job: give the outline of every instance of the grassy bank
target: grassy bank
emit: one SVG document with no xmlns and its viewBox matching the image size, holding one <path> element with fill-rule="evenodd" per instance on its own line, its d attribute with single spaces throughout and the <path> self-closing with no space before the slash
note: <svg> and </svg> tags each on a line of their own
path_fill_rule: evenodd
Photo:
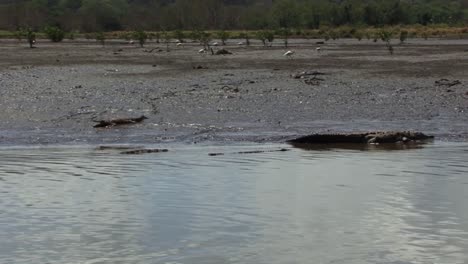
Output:
<svg viewBox="0 0 468 264">
<path fill-rule="evenodd" d="M 320 39 L 328 40 L 333 39 L 354 38 L 359 39 L 378 40 L 382 30 L 390 33 L 393 38 L 398 38 L 402 33 L 409 38 L 422 38 L 426 39 L 431 38 L 468 38 L 468 26 L 460 26 L 456 27 L 445 25 L 434 25 L 428 26 L 415 25 L 411 26 L 366 27 L 340 26 L 342 27 L 322 27 L 318 29 L 291 29 L 263 30 L 263 32 L 269 32 L 276 38 L 282 38 L 286 37 L 291 38 Z M 220 39 L 222 34 L 228 39 L 258 39 L 262 31 L 244 30 L 217 31 L 213 30 L 207 31 L 197 31 L 180 30 L 176 31 L 145 31 L 147 39 L 152 40 L 158 40 L 162 42 L 168 39 L 199 39 L 201 32 L 211 39 Z M 135 32 L 125 31 L 115 31 L 111 32 L 88 33 L 72 32 L 65 32 L 65 39 L 73 39 L 78 38 L 91 39 L 95 39 L 98 35 L 107 39 L 125 39 L 129 40 L 135 38 Z M 7 39 L 20 38 L 19 32 L 5 31 L 0 30 L 0 38 Z M 36 38 L 44 39 L 48 36 L 43 32 L 36 32 Z"/>
</svg>

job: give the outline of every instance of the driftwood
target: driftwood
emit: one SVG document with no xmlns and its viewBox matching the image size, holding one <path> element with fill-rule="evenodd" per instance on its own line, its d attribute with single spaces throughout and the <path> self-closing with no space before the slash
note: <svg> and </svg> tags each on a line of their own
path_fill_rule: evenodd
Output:
<svg viewBox="0 0 468 264">
<path fill-rule="evenodd" d="M 304 83 L 309 85 L 316 86 L 320 85 L 321 82 L 326 80 L 322 79 L 324 78 L 320 78 L 315 76 L 311 78 L 309 78 L 304 80 Z"/>
<path fill-rule="evenodd" d="M 438 86 L 443 86 L 450 87 L 454 86 L 459 85 L 462 83 L 458 80 L 451 81 L 447 79 L 441 79 L 436 81 L 435 80 L 435 84 Z"/>
<path fill-rule="evenodd" d="M 369 144 L 392 143 L 401 143 L 418 142 L 432 139 L 435 137 L 418 132 L 411 132 L 375 132 L 361 133 L 339 134 L 316 134 L 302 137 L 288 141 L 288 143 L 297 144 Z"/>
<path fill-rule="evenodd" d="M 299 73 L 293 74 L 291 76 L 292 78 L 297 79 L 302 79 L 307 77 L 310 76 L 325 75 L 325 73 L 317 71 L 307 72 L 309 71 L 304 71 Z"/>
<path fill-rule="evenodd" d="M 167 152 L 170 150 L 166 149 L 136 149 L 138 150 L 134 150 L 124 151 L 119 154 L 132 155 L 146 154 L 151 153 L 160 153 Z"/>
<path fill-rule="evenodd" d="M 139 123 L 146 119 L 147 119 L 147 117 L 143 115 L 137 118 L 127 118 L 115 119 L 105 120 L 93 121 L 99 123 L 95 125 L 94 124 L 94 128 L 100 128 L 116 126 L 121 125 L 127 125 Z"/>
</svg>

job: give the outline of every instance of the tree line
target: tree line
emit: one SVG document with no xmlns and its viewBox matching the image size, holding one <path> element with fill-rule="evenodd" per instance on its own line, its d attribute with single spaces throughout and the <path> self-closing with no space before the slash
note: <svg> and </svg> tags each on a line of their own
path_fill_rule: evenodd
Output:
<svg viewBox="0 0 468 264">
<path fill-rule="evenodd" d="M 433 24 L 466 25 L 468 21 L 468 0 L 0 0 L 0 29 L 13 30 L 26 27 L 35 30 L 41 30 L 47 27 L 57 27 L 66 31 L 94 32 L 128 30 L 168 31 L 177 30 L 212 30 L 216 29 L 229 30 L 241 29 L 246 30 L 289 28 L 316 29 L 325 26 L 331 27 L 344 25 L 361 26 L 407 25 L 412 24 L 428 25 Z"/>
</svg>

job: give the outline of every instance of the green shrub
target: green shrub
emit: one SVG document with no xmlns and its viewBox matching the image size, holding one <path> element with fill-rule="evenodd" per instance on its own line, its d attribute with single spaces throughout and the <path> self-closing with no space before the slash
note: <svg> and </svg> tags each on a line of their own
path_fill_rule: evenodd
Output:
<svg viewBox="0 0 468 264">
<path fill-rule="evenodd" d="M 146 42 L 148 38 L 148 34 L 144 31 L 143 30 L 140 30 L 133 32 L 133 37 L 137 40 L 138 40 L 140 47 L 143 47 Z"/>
<path fill-rule="evenodd" d="M 166 45 L 166 51 L 169 52 L 169 45 L 172 37 L 170 33 L 166 31 L 163 31 L 162 35 L 164 42 Z"/>
<path fill-rule="evenodd" d="M 183 43 L 184 41 L 185 35 L 183 31 L 179 30 L 175 30 L 173 34 L 175 39 L 176 39 L 180 42 Z"/>
<path fill-rule="evenodd" d="M 250 34 L 247 32 L 243 32 L 239 34 L 239 37 L 245 39 L 245 44 L 246 46 L 250 46 Z"/>
<path fill-rule="evenodd" d="M 260 30 L 262 31 L 257 31 L 256 34 L 257 39 L 258 39 L 262 42 L 264 46 L 267 46 L 267 40 L 270 44 L 271 43 L 274 41 L 275 35 L 273 31 L 265 30 Z"/>
<path fill-rule="evenodd" d="M 22 39 L 25 35 L 25 29 L 21 28 L 18 29 L 18 30 L 13 33 L 13 34 L 18 41 L 22 41 Z"/>
<path fill-rule="evenodd" d="M 362 31 L 358 30 L 355 30 L 353 34 L 354 37 L 359 41 L 361 41 L 363 37 L 363 35 L 364 35 Z"/>
<path fill-rule="evenodd" d="M 222 45 L 226 45 L 226 41 L 229 39 L 230 35 L 230 33 L 224 30 L 217 32 L 217 37 L 221 40 L 222 44 Z"/>
<path fill-rule="evenodd" d="M 23 37 L 27 40 L 30 47 L 30 48 L 34 48 L 34 45 L 36 41 L 36 33 L 30 28 L 21 28 L 14 32 L 14 36 L 20 41 L 21 41 Z"/>
<path fill-rule="evenodd" d="M 409 35 L 408 31 L 404 30 L 400 32 L 400 37 L 399 35 L 400 43 L 403 44 L 405 42 L 408 37 L 408 33 Z"/>
<path fill-rule="evenodd" d="M 257 39 L 261 41 L 265 47 L 266 45 L 266 43 L 267 39 L 265 33 L 265 31 L 261 30 L 263 31 L 257 31 L 255 34 Z"/>
<path fill-rule="evenodd" d="M 284 45 L 287 49 L 288 46 L 288 42 L 289 38 L 291 35 L 291 31 L 287 28 L 282 28 L 278 30 L 279 35 L 283 38 Z"/>
<path fill-rule="evenodd" d="M 393 32 L 389 30 L 383 29 L 381 29 L 378 33 L 380 39 L 386 43 L 386 46 L 391 56 L 394 52 L 394 49 L 391 43 L 391 39 L 393 35 Z"/>
<path fill-rule="evenodd" d="M 70 40 L 74 40 L 75 38 L 76 32 L 75 31 L 71 31 L 67 34 L 67 38 Z"/>
<path fill-rule="evenodd" d="M 29 28 L 25 30 L 25 35 L 28 41 L 30 48 L 33 48 L 36 41 L 36 35 L 34 31 L 30 28 Z"/>
<path fill-rule="evenodd" d="M 103 47 L 105 44 L 105 42 L 106 38 L 104 33 L 102 32 L 97 32 L 95 36 L 96 41 L 100 42 Z"/>
<path fill-rule="evenodd" d="M 54 42 L 60 42 L 64 39 L 65 35 L 65 32 L 61 29 L 57 27 L 53 26 L 55 27 L 46 27 L 44 31 L 44 32 L 49 39 Z"/>
<path fill-rule="evenodd" d="M 199 31 L 199 39 L 200 43 L 204 46 L 205 49 L 209 49 L 209 44 L 211 40 L 211 34 L 207 32 L 203 31 Z"/>
</svg>

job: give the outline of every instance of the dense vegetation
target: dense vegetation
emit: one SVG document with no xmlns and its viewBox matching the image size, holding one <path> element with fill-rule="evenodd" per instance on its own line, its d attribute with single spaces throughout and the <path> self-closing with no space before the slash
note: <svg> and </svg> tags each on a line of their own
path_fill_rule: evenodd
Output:
<svg viewBox="0 0 468 264">
<path fill-rule="evenodd" d="M 36 31 L 46 28 L 60 28 L 66 31 L 95 32 L 123 30 L 150 30 L 157 31 L 183 29 L 187 30 L 200 29 L 206 30 L 213 29 L 245 29 L 249 30 L 287 28 L 315 29 L 325 26 L 371 26 L 419 24 L 424 25 L 436 24 L 463 25 L 468 22 L 468 0 L 0 0 L 0 29 L 13 30 L 20 28 L 31 28 Z"/>
</svg>

